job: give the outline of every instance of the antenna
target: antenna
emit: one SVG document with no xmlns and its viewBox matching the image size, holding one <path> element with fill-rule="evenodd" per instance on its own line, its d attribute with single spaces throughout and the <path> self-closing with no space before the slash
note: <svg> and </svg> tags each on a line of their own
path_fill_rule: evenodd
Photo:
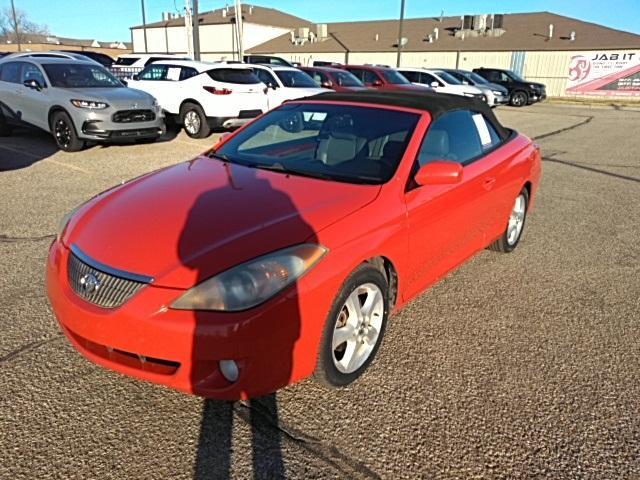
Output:
<svg viewBox="0 0 640 480">
<path fill-rule="evenodd" d="M 444 10 L 443 8 L 441 11 L 439 22 L 441 23 L 443 22 Z"/>
</svg>

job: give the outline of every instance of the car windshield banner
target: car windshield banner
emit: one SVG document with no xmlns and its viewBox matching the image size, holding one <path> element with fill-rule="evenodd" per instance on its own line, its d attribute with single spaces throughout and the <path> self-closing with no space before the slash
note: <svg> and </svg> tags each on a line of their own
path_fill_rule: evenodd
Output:
<svg viewBox="0 0 640 480">
<path fill-rule="evenodd" d="M 632 52 L 601 51 L 585 52 L 571 57 L 566 94 L 573 95 L 627 96 L 640 96 L 640 50 Z"/>
</svg>

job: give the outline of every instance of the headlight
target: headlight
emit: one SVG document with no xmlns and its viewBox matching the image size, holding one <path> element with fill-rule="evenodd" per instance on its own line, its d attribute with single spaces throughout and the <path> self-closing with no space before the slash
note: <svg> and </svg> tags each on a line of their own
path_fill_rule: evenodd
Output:
<svg viewBox="0 0 640 480">
<path fill-rule="evenodd" d="M 161 108 L 159 104 L 156 99 L 154 99 L 152 104 L 152 108 L 155 113 L 160 113 L 161 109 Z"/>
<path fill-rule="evenodd" d="M 176 309 L 197 310 L 237 311 L 249 309 L 271 298 L 298 279 L 318 262 L 326 252 L 325 248 L 317 245 L 309 244 L 302 244 L 265 255 L 236 266 L 209 279 L 190 289 L 170 306 Z"/>
<path fill-rule="evenodd" d="M 532 89 L 537 90 L 540 88 L 536 85 L 530 84 L 529 87 Z"/>
<path fill-rule="evenodd" d="M 107 108 L 109 106 L 107 103 L 95 101 L 76 99 L 72 99 L 71 102 L 76 108 L 93 109 L 98 110 Z"/>
<path fill-rule="evenodd" d="M 503 92 L 494 90 L 492 90 L 492 92 L 494 95 L 501 96 L 503 95 Z"/>
</svg>

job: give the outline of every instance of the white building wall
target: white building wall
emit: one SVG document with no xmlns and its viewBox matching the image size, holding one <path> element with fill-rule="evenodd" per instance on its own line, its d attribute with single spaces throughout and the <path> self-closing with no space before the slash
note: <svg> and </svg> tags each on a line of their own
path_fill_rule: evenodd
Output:
<svg viewBox="0 0 640 480">
<path fill-rule="evenodd" d="M 234 35 L 234 28 L 229 22 L 228 24 L 204 25 L 200 27 L 200 47 L 203 59 L 218 60 L 224 57 L 229 60 L 233 59 L 233 54 L 236 49 Z M 158 53 L 173 53 L 186 54 L 188 49 L 186 29 L 183 25 L 173 27 L 161 27 L 147 28 L 147 52 Z M 288 29 L 284 28 L 244 23 L 244 46 L 245 50 L 287 33 Z M 132 29 L 133 52 L 145 52 L 143 29 Z"/>
</svg>

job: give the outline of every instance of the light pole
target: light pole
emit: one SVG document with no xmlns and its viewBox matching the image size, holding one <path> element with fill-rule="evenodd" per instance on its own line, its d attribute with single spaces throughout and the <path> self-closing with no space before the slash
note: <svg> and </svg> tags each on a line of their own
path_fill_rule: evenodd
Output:
<svg viewBox="0 0 640 480">
<path fill-rule="evenodd" d="M 401 54 L 403 34 L 403 26 L 405 7 L 405 0 L 401 0 L 401 7 L 399 23 L 399 28 L 397 44 L 397 54 L 396 67 L 400 67 L 401 58 Z"/>
<path fill-rule="evenodd" d="M 193 42 L 194 56 L 194 60 L 200 61 L 200 50 L 199 27 L 198 0 L 193 0 L 193 12 L 192 16 L 193 26 Z"/>
<path fill-rule="evenodd" d="M 21 34 L 19 31 L 19 27 L 17 19 L 16 11 L 14 3 L 14 0 L 11 0 L 12 13 L 14 30 L 18 47 L 18 51 L 21 51 Z"/>
<path fill-rule="evenodd" d="M 146 20 L 145 5 L 144 0 L 141 0 L 142 19 L 143 23 L 144 46 L 144 52 L 147 53 L 147 39 L 146 24 Z"/>
</svg>

